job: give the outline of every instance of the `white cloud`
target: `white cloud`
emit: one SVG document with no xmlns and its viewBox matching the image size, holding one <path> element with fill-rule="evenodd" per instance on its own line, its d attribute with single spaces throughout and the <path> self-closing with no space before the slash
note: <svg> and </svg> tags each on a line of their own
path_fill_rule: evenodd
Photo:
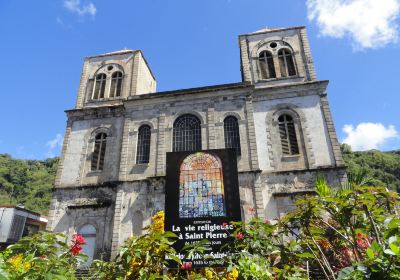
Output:
<svg viewBox="0 0 400 280">
<path fill-rule="evenodd" d="M 397 41 L 398 37 L 398 25 L 396 21 L 400 13 L 400 0 L 306 0 L 308 11 L 308 20 L 316 22 L 322 35 L 337 38 L 342 38 L 348 35 L 353 42 L 354 49 L 367 48 L 378 48 Z"/>
<path fill-rule="evenodd" d="M 46 146 L 49 147 L 49 148 L 46 154 L 47 157 L 55 157 L 55 151 L 56 149 L 60 149 L 63 143 L 63 138 L 61 134 L 59 132 L 55 137 L 54 139 L 50 140 L 46 143 Z"/>
<path fill-rule="evenodd" d="M 87 14 L 93 16 L 96 14 L 97 10 L 95 6 L 92 2 L 89 2 L 85 4 L 81 4 L 80 0 L 64 0 L 64 7 L 68 10 L 72 12 L 76 13 L 80 16 L 83 16 Z"/>
<path fill-rule="evenodd" d="M 362 150 L 379 149 L 386 141 L 390 139 L 399 137 L 398 133 L 393 125 L 390 125 L 387 127 L 380 123 L 372 123 L 367 122 L 358 124 L 355 129 L 352 125 L 347 124 L 343 126 L 343 131 L 348 135 L 343 141 L 343 143 L 349 144 L 353 150 Z"/>
<path fill-rule="evenodd" d="M 72 28 L 72 26 L 68 24 L 64 23 L 64 21 L 59 17 L 57 17 L 56 20 L 57 23 L 62 26 L 68 29 Z"/>
</svg>

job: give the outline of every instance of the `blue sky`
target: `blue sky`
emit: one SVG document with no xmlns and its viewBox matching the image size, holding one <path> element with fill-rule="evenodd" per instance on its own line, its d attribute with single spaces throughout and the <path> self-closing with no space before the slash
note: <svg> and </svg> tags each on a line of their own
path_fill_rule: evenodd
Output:
<svg viewBox="0 0 400 280">
<path fill-rule="evenodd" d="M 61 143 L 66 124 L 65 109 L 73 108 L 81 72 L 83 57 L 123 49 L 142 49 L 157 79 L 159 91 L 228 83 L 240 81 L 240 62 L 237 36 L 267 27 L 286 27 L 303 25 L 307 27 L 318 78 L 330 80 L 328 95 L 339 139 L 351 144 L 357 150 L 376 148 L 384 150 L 400 149 L 399 131 L 400 127 L 398 74 L 400 58 L 398 35 L 400 0 L 283 0 L 279 1 L 233 0 L 122 0 L 118 1 L 50 0 L 35 1 L 3 0 L 0 4 L 0 54 L 1 58 L 0 77 L 2 107 L 0 113 L 0 153 L 8 153 L 18 158 L 40 159 L 59 155 Z"/>
</svg>

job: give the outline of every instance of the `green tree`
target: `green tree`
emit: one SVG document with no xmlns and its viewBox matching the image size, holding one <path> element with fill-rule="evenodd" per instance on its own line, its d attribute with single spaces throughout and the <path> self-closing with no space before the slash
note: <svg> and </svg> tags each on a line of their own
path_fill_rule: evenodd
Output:
<svg viewBox="0 0 400 280">
<path fill-rule="evenodd" d="M 58 164 L 58 158 L 48 159 L 43 161 L 33 160 L 21 160 L 13 159 L 10 155 L 4 154 L 0 154 L 0 204 L 24 204 L 28 209 L 42 213 L 47 214 L 51 198 L 51 190 L 53 185 Z"/>
</svg>

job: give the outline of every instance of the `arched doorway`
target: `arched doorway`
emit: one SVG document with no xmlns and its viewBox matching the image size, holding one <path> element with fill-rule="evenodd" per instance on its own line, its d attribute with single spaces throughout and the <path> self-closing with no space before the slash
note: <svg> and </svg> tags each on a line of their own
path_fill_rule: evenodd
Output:
<svg viewBox="0 0 400 280">
<path fill-rule="evenodd" d="M 88 259 L 84 266 L 90 266 L 93 260 L 94 255 L 95 251 L 96 237 L 96 229 L 93 225 L 87 224 L 86 224 L 79 229 L 78 234 L 82 235 L 85 239 L 86 241 L 85 245 L 83 245 L 82 253 L 86 254 L 88 257 Z"/>
</svg>

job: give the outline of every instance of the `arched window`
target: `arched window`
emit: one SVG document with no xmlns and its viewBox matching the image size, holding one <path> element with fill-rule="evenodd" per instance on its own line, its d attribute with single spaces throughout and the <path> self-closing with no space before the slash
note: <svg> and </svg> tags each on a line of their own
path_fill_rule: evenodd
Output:
<svg viewBox="0 0 400 280">
<path fill-rule="evenodd" d="M 137 152 L 136 163 L 139 164 L 149 163 L 150 148 L 151 134 L 151 130 L 150 126 L 146 125 L 142 125 L 139 129 L 138 133 Z"/>
<path fill-rule="evenodd" d="M 99 74 L 98 74 L 95 79 L 95 85 L 92 99 L 100 99 L 104 98 L 106 81 L 106 75 L 103 73 Z"/>
<path fill-rule="evenodd" d="M 287 49 L 280 49 L 278 53 L 278 57 L 280 68 L 282 78 L 283 77 L 294 76 L 296 75 L 296 71 L 293 59 L 292 53 Z"/>
<path fill-rule="evenodd" d="M 261 78 L 262 79 L 276 78 L 276 76 L 273 58 L 271 53 L 267 51 L 264 51 L 259 54 L 259 66 L 260 70 Z"/>
<path fill-rule="evenodd" d="M 105 133 L 98 133 L 95 138 L 94 149 L 92 156 L 91 166 L 91 170 L 94 171 L 103 171 L 105 152 L 106 148 L 107 134 Z"/>
<path fill-rule="evenodd" d="M 236 150 L 237 155 L 241 155 L 239 128 L 239 127 L 237 118 L 233 116 L 229 116 L 225 118 L 224 123 L 224 129 L 225 147 L 228 148 L 235 148 Z"/>
<path fill-rule="evenodd" d="M 222 167 L 220 159 L 216 156 L 202 152 L 197 152 L 186 157 L 183 161 L 180 167 L 179 188 L 179 218 L 220 217 L 226 215 L 225 206 Z"/>
<path fill-rule="evenodd" d="M 85 266 L 90 266 L 93 260 L 94 255 L 95 251 L 96 239 L 96 229 L 93 225 L 87 224 L 86 224 L 79 229 L 78 234 L 82 235 L 86 241 L 82 248 L 82 252 L 86 255 L 88 256 L 88 258 L 85 264 Z"/>
<path fill-rule="evenodd" d="M 295 127 L 293 119 L 290 115 L 284 114 L 280 116 L 279 116 L 278 120 L 280 137 L 281 141 L 283 155 L 295 155 L 299 154 L 299 149 L 296 134 Z"/>
<path fill-rule="evenodd" d="M 122 72 L 118 71 L 112 74 L 110 92 L 109 97 L 117 97 L 121 96 L 121 95 L 123 76 Z"/>
<path fill-rule="evenodd" d="M 201 124 L 199 119 L 193 115 L 187 114 L 181 116 L 175 120 L 173 127 L 173 152 L 186 151 L 194 151 L 201 150 Z"/>
</svg>

